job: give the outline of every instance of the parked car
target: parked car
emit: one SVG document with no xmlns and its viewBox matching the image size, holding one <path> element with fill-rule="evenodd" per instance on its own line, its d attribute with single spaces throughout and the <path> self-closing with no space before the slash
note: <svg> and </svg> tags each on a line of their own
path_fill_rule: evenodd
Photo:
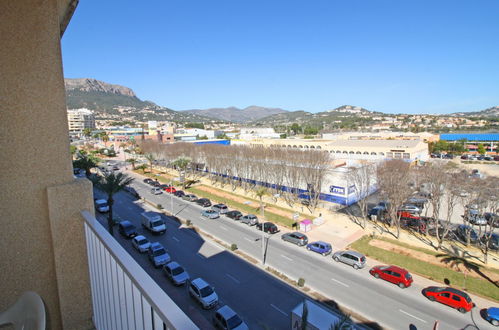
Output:
<svg viewBox="0 0 499 330">
<path fill-rule="evenodd" d="M 414 215 L 409 212 L 399 212 L 398 214 L 400 217 L 400 223 L 401 227 L 405 227 L 411 229 L 420 233 L 426 233 L 427 223 L 423 218 L 418 216 L 419 215 Z"/>
<path fill-rule="evenodd" d="M 328 255 L 332 252 L 332 248 L 330 244 L 326 242 L 321 241 L 318 241 L 314 242 L 307 244 L 307 250 L 315 252 L 324 255 L 322 256 L 326 256 Z"/>
<path fill-rule="evenodd" d="M 305 235 L 301 233 L 297 232 L 293 232 L 289 233 L 286 233 L 281 236 L 282 240 L 290 242 L 299 246 L 305 246 L 308 242 L 308 237 Z"/>
<path fill-rule="evenodd" d="M 454 232 L 450 228 L 446 231 L 444 227 L 440 226 L 438 227 L 433 227 L 428 229 L 428 234 L 436 237 L 437 233 L 437 229 L 438 231 L 438 237 L 450 240 L 452 240 L 456 239 L 456 236 Z M 446 234 L 445 235 L 445 236 L 442 235 Z"/>
<path fill-rule="evenodd" d="M 217 310 L 213 316 L 213 323 L 216 328 L 227 330 L 245 330 L 250 329 L 242 320 L 229 306 L 225 305 Z"/>
<path fill-rule="evenodd" d="M 184 191 L 180 190 L 178 190 L 174 192 L 173 195 L 175 195 L 177 197 L 183 197 L 185 195 Z"/>
<path fill-rule="evenodd" d="M 413 281 L 412 275 L 406 270 L 402 268 L 395 266 L 376 266 L 371 268 L 369 272 L 376 278 L 380 278 L 389 282 L 393 283 L 397 285 L 401 288 L 405 288 L 410 286 Z"/>
<path fill-rule="evenodd" d="M 171 260 L 169 255 L 166 251 L 164 247 L 158 242 L 152 242 L 149 248 L 148 255 L 150 260 L 156 268 L 158 268 L 163 265 L 167 264 Z"/>
<path fill-rule="evenodd" d="M 480 239 L 480 241 L 483 245 L 487 243 L 487 239 L 488 241 L 488 248 L 492 250 L 499 250 L 499 234 L 497 233 L 491 233 L 490 235 L 488 234 L 483 234 Z"/>
<path fill-rule="evenodd" d="M 187 201 L 193 202 L 197 200 L 197 197 L 193 194 L 187 194 L 183 196 L 182 195 L 182 199 L 186 200 Z"/>
<path fill-rule="evenodd" d="M 484 315 L 485 313 L 485 320 L 486 320 L 490 323 L 495 326 L 499 326 L 499 308 L 495 307 L 491 307 L 491 308 L 486 309 Z"/>
<path fill-rule="evenodd" d="M 151 244 L 147 238 L 142 235 L 137 235 L 132 239 L 132 243 L 133 247 L 141 253 L 143 253 L 147 252 Z"/>
<path fill-rule="evenodd" d="M 241 212 L 236 210 L 231 210 L 233 211 L 226 212 L 225 215 L 226 216 L 232 219 L 237 220 L 238 220 L 243 216 Z"/>
<path fill-rule="evenodd" d="M 337 262 L 342 262 L 351 266 L 355 269 L 359 269 L 364 268 L 364 267 L 366 263 L 366 257 L 362 254 L 358 252 L 354 251 L 347 250 L 345 251 L 338 251 L 334 253 L 332 258 Z"/>
<path fill-rule="evenodd" d="M 142 181 L 147 184 L 151 184 L 155 181 L 149 178 L 147 178 Z"/>
<path fill-rule="evenodd" d="M 494 158 L 490 156 L 486 156 L 485 155 L 484 160 L 488 161 L 492 161 L 493 159 Z"/>
<path fill-rule="evenodd" d="M 422 209 L 414 205 L 407 204 L 402 206 L 398 209 L 398 211 L 405 212 L 409 212 L 419 214 L 422 212 Z"/>
<path fill-rule="evenodd" d="M 450 287 L 441 287 L 431 286 L 422 290 L 422 294 L 426 297 L 431 301 L 436 301 L 441 303 L 452 307 L 463 313 L 469 312 L 475 305 L 471 300 L 467 293 Z"/>
<path fill-rule="evenodd" d="M 422 209 L 424 206 L 428 201 L 428 199 L 422 196 L 414 196 L 409 198 L 408 197 L 407 203 L 413 205 L 417 206 L 418 208 Z"/>
<path fill-rule="evenodd" d="M 484 215 L 482 215 L 477 211 L 479 210 L 472 209 L 471 211 L 470 209 L 467 215 L 467 221 L 471 224 L 481 226 L 487 225 L 489 223 L 488 222 Z"/>
<path fill-rule="evenodd" d="M 241 217 L 240 220 L 243 223 L 247 224 L 251 226 L 256 225 L 258 223 L 258 219 L 255 215 L 251 214 L 248 214 L 248 215 Z"/>
<path fill-rule="evenodd" d="M 209 209 L 201 212 L 201 215 L 210 219 L 216 219 L 220 217 L 219 213 L 213 210 Z"/>
<path fill-rule="evenodd" d="M 219 212 L 220 214 L 224 214 L 228 212 L 229 212 L 229 210 L 227 206 L 223 204 L 216 204 L 212 206 L 212 210 Z"/>
<path fill-rule="evenodd" d="M 132 195 L 137 198 L 141 198 L 140 197 L 139 193 L 136 190 L 136 189 L 130 186 L 126 186 L 125 189 L 128 192 Z"/>
<path fill-rule="evenodd" d="M 456 229 L 455 232 L 457 238 L 463 242 L 467 242 L 467 233 L 469 232 L 470 239 L 470 243 L 473 243 L 471 244 L 477 243 L 478 239 L 478 236 L 474 229 L 467 225 L 460 224 Z"/>
<path fill-rule="evenodd" d="M 158 187 L 162 184 L 157 180 L 152 180 L 150 181 L 152 182 L 148 183 L 154 187 Z"/>
<path fill-rule="evenodd" d="M 266 233 L 274 234 L 280 231 L 276 225 L 271 222 L 267 222 L 263 223 L 263 231 Z M 256 226 L 258 230 L 262 230 L 262 223 L 257 223 Z"/>
<path fill-rule="evenodd" d="M 172 261 L 165 265 L 164 265 L 163 269 L 165 273 L 167 278 L 175 285 L 178 286 L 185 284 L 189 279 L 189 275 L 181 265 L 174 261 Z"/>
<path fill-rule="evenodd" d="M 161 188 L 157 187 L 152 187 L 154 188 L 151 188 L 150 192 L 155 195 L 158 195 L 163 193 L 163 190 Z"/>
<path fill-rule="evenodd" d="M 103 213 L 109 212 L 109 206 L 107 202 L 107 200 L 103 199 L 96 199 L 94 203 L 95 203 L 95 207 L 98 212 Z"/>
<path fill-rule="evenodd" d="M 216 293 L 212 287 L 205 281 L 201 278 L 197 278 L 190 282 L 189 287 L 189 294 L 194 298 L 201 304 L 204 309 L 208 309 L 214 307 L 218 304 L 218 297 Z"/>
<path fill-rule="evenodd" d="M 493 159 L 495 161 L 499 161 L 499 154 L 498 156 L 494 156 Z"/>
<path fill-rule="evenodd" d="M 120 234 L 127 238 L 132 238 L 138 235 L 136 228 L 130 221 L 124 220 L 118 224 L 118 226 Z"/>
<path fill-rule="evenodd" d="M 487 212 L 483 214 L 485 215 L 484 216 L 490 226 L 495 227 L 499 227 L 499 215 L 498 215 L 494 213 Z"/>
<path fill-rule="evenodd" d="M 174 193 L 176 192 L 176 188 L 173 186 L 169 186 L 163 189 L 163 190 L 168 193 Z"/>
<path fill-rule="evenodd" d="M 206 198 L 201 198 L 199 199 L 198 199 L 194 202 L 197 204 L 204 207 L 208 207 L 212 205 L 210 200 Z"/>
<path fill-rule="evenodd" d="M 154 234 L 159 234 L 161 235 L 165 233 L 167 228 L 165 222 L 159 213 L 148 211 L 141 213 L 141 223 L 142 227 L 150 231 Z"/>
</svg>

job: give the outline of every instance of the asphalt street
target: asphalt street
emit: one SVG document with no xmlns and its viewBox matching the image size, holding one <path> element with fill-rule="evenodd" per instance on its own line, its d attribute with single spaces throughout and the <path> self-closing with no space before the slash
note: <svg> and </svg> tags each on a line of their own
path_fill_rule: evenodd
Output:
<svg viewBox="0 0 499 330">
<path fill-rule="evenodd" d="M 423 287 L 418 284 L 418 276 L 411 287 L 403 289 L 382 280 L 377 280 L 367 272 L 374 264 L 369 261 L 365 269 L 357 270 L 343 264 L 335 263 L 330 256 L 324 257 L 281 240 L 279 233 L 274 235 L 265 234 L 267 244 L 265 264 L 295 280 L 301 277 L 306 280 L 306 285 L 321 293 L 333 301 L 352 310 L 390 329 L 408 329 L 412 325 L 419 329 L 429 329 L 437 319 L 440 323 L 440 329 L 455 329 L 472 328 L 487 329 L 493 327 L 479 316 L 479 308 L 486 308 L 491 306 L 480 306 L 470 313 L 462 314 L 450 307 L 428 301 L 421 293 Z M 276 329 L 290 328 L 289 314 L 293 307 L 303 300 L 303 296 L 299 291 L 267 274 L 260 269 L 204 239 L 191 230 L 180 227 L 175 221 L 168 219 L 168 230 L 166 235 L 152 238 L 147 232 L 146 237 L 162 242 L 172 255 L 172 259 L 178 261 L 186 267 L 192 278 L 200 276 L 214 286 L 223 304 L 228 304 L 239 313 L 251 328 L 260 328 L 266 325 Z M 229 244 L 236 243 L 240 250 L 260 261 L 262 257 L 261 233 L 254 228 L 225 217 L 213 220 L 201 217 L 202 208 L 194 203 L 187 202 L 168 194 L 152 195 L 148 186 L 138 176 L 132 185 L 142 196 L 168 210 L 173 206 L 173 213 L 181 218 L 190 220 L 205 232 Z M 115 235 L 122 244 L 172 297 L 180 299 L 178 303 L 182 310 L 211 319 L 211 312 L 202 310 L 189 297 L 185 288 L 176 288 L 167 282 L 162 272 L 153 268 L 146 256 L 140 256 L 131 246 L 130 242 Z M 129 220 L 136 224 L 140 231 L 140 212 L 151 207 L 135 202 L 128 194 L 121 193 L 116 196 L 115 212 L 120 218 Z"/>
</svg>

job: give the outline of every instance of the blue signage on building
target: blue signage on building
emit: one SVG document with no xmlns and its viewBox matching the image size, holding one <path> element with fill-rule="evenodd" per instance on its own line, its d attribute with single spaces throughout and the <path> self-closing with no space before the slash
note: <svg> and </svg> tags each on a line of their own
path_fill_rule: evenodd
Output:
<svg viewBox="0 0 499 330">
<path fill-rule="evenodd" d="M 345 195 L 345 189 L 344 187 L 336 186 L 330 186 L 330 193 L 332 193 L 340 195 Z"/>
</svg>

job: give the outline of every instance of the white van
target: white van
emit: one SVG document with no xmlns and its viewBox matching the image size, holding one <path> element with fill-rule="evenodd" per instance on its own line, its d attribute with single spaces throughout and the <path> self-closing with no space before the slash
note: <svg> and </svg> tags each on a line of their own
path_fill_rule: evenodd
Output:
<svg viewBox="0 0 499 330">
<path fill-rule="evenodd" d="M 141 221 L 143 227 L 151 231 L 152 233 L 157 234 L 164 234 L 166 231 L 166 227 L 165 223 L 160 214 L 153 212 L 144 212 L 140 215 L 142 216 Z"/>
</svg>

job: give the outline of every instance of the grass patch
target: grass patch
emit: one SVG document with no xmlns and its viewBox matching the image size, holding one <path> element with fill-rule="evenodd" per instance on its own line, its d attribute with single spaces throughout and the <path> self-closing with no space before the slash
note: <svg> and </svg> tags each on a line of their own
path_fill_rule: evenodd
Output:
<svg viewBox="0 0 499 330">
<path fill-rule="evenodd" d="M 397 240 L 378 236 L 376 239 L 379 240 L 383 241 L 396 245 L 413 250 L 425 253 L 431 255 L 435 256 L 443 253 L 441 251 L 437 252 L 437 251 L 424 248 L 411 245 Z"/>
<path fill-rule="evenodd" d="M 191 187 L 187 189 L 188 191 L 197 195 L 197 196 L 207 198 L 218 203 L 222 203 L 234 209 L 236 209 L 242 212 L 255 214 L 257 216 L 261 213 L 256 211 L 256 208 L 245 204 L 234 201 L 230 199 L 219 196 L 196 188 Z M 294 222 L 291 218 L 287 218 L 273 213 L 266 210 L 265 215 L 267 221 L 278 223 L 287 227 L 291 228 Z"/>
<path fill-rule="evenodd" d="M 450 281 L 451 286 L 461 289 L 486 297 L 499 301 L 499 290 L 494 284 L 484 279 L 467 276 L 465 283 L 465 278 L 463 274 L 452 269 L 431 264 L 421 260 L 369 245 L 371 237 L 367 236 L 363 237 L 351 244 L 350 247 L 362 253 L 383 263 L 396 265 L 404 268 L 414 273 L 433 280 L 443 283 L 446 278 Z M 405 243 L 396 242 L 389 242 L 402 246 L 421 251 L 421 249 L 410 246 L 402 245 Z"/>
</svg>

